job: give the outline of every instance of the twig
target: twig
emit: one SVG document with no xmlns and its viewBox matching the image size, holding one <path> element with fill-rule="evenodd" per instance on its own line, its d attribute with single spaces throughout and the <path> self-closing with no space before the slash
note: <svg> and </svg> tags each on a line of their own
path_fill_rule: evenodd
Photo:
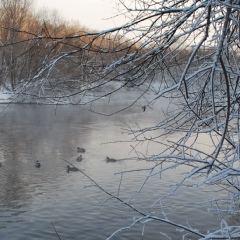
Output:
<svg viewBox="0 0 240 240">
<path fill-rule="evenodd" d="M 52 225 L 55 231 L 55 232 L 57 235 L 59 239 L 60 240 L 61 240 L 61 238 L 58 233 L 53 223 L 51 222 Z"/>
<path fill-rule="evenodd" d="M 93 183 L 94 183 L 96 187 L 97 187 L 103 192 L 112 198 L 118 200 L 118 201 L 126 206 L 143 217 L 144 218 L 149 218 L 147 219 L 163 222 L 173 226 L 181 228 L 196 235 L 201 237 L 205 237 L 205 235 L 201 233 L 200 232 L 186 226 L 179 224 L 178 224 L 167 219 L 165 219 L 154 216 L 149 215 L 139 210 L 132 205 L 126 202 L 117 196 L 116 196 L 112 194 L 106 190 L 101 186 L 92 178 L 85 173 L 80 169 L 75 166 L 67 160 L 64 161 L 66 162 L 73 166 L 77 168 L 79 172 L 80 172 L 86 177 Z M 111 238 L 110 236 L 109 240 Z M 114 232 L 113 235 L 115 234 Z M 128 226 L 127 228 L 129 228 Z"/>
</svg>

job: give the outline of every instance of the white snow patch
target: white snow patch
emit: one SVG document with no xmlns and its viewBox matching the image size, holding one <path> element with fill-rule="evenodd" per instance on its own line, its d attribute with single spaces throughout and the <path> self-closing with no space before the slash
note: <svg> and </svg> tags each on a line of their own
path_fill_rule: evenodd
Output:
<svg viewBox="0 0 240 240">
<path fill-rule="evenodd" d="M 11 100 L 11 98 L 12 94 L 6 90 L 4 89 L 0 89 L 0 103 L 4 103 L 12 101 Z"/>
</svg>

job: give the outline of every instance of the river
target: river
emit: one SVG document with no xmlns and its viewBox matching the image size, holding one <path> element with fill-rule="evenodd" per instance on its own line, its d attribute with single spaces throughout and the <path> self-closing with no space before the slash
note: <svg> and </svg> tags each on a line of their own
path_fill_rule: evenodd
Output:
<svg viewBox="0 0 240 240">
<path fill-rule="evenodd" d="M 117 195 L 122 174 L 115 174 L 123 171 L 149 168 L 153 164 L 144 160 L 137 160 L 135 151 L 133 151 L 134 143 L 130 141 L 132 137 L 124 133 L 124 129 L 137 127 L 136 123 L 142 127 L 149 126 L 158 122 L 163 119 L 162 112 L 147 108 L 145 112 L 142 111 L 141 104 L 111 116 L 106 116 L 89 111 L 89 106 L 71 105 L 60 106 L 25 104 L 11 104 L 0 114 L 0 161 L 3 165 L 0 169 L 0 240 L 58 239 L 57 232 L 62 239 L 75 240 L 79 239 L 88 240 L 105 239 L 118 229 L 122 227 L 131 225 L 133 217 L 139 217 L 137 213 L 114 199 L 109 199 L 107 195 L 97 187 L 85 176 L 79 172 L 66 172 L 66 166 L 71 162 L 110 193 Z M 177 223 L 191 226 L 204 232 L 220 227 L 213 213 L 207 211 L 208 204 L 196 204 L 207 199 L 213 199 L 216 193 L 204 190 L 197 190 L 186 187 L 163 201 L 161 206 L 157 204 L 151 208 L 151 204 L 157 199 L 171 192 L 171 184 L 183 178 L 177 170 L 172 170 L 169 175 L 164 174 L 148 181 L 142 191 L 138 193 L 148 171 L 134 171 L 123 175 L 119 195 L 124 201 L 129 202 L 142 211 L 149 212 L 155 212 L 163 218 L 163 210 L 167 217 Z M 143 234 L 143 224 L 138 223 L 130 229 L 119 233 L 112 238 L 117 240 L 124 239 L 170 239 L 163 235 L 167 232 L 172 239 L 178 239 L 183 233 L 175 227 L 159 222 L 151 222 L 145 225 Z M 128 103 L 129 97 L 125 96 L 118 98 L 95 103 L 91 110 L 105 113 L 120 109 Z M 149 146 L 148 153 L 144 150 L 147 144 L 137 146 L 136 151 L 153 154 L 157 154 L 161 149 L 158 144 Z M 75 161 L 78 156 L 77 147 L 84 147 L 87 151 L 81 154 L 84 159 L 80 162 Z M 117 162 L 108 163 L 104 160 L 107 156 L 117 159 Z M 39 160 L 41 164 L 40 169 L 35 167 L 35 160 Z M 185 239 L 198 239 L 193 234 Z"/>
</svg>

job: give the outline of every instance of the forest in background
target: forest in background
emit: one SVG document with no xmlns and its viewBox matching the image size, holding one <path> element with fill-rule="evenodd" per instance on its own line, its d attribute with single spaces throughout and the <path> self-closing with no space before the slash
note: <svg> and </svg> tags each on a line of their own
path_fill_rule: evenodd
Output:
<svg viewBox="0 0 240 240">
<path fill-rule="evenodd" d="M 191 53 L 191 48 L 185 46 L 172 50 L 172 46 L 168 48 L 163 48 L 160 55 L 153 55 L 150 62 L 147 53 L 156 47 L 159 43 L 153 43 L 150 45 L 144 45 L 145 38 L 136 41 L 137 37 L 133 36 L 130 38 L 125 37 L 121 29 L 99 33 L 93 30 L 87 28 L 78 23 L 70 23 L 66 21 L 56 12 L 45 11 L 35 12 L 33 2 L 28 0 L 0 0 L 0 7 L 1 16 L 0 21 L 0 86 L 8 91 L 17 92 L 17 88 L 21 88 L 25 85 L 31 88 L 31 93 L 36 96 L 45 96 L 48 91 L 52 93 L 54 88 L 54 97 L 60 96 L 63 90 L 65 95 L 77 94 L 87 89 L 94 89 L 103 81 L 120 82 L 121 86 L 132 87 L 140 87 L 146 80 L 145 74 L 149 81 L 154 81 L 165 74 L 176 75 L 180 74 Z M 116 68 L 112 69 L 111 63 L 116 63 L 121 57 L 128 56 L 137 59 L 129 68 L 129 61 L 123 62 Z M 210 56 L 213 50 L 204 48 L 199 50 L 196 64 Z M 139 69 L 147 68 L 154 62 L 156 62 L 156 66 L 146 74 Z M 164 61 L 158 61 L 161 55 L 168 55 Z M 169 73 L 173 69 L 173 73 Z"/>
<path fill-rule="evenodd" d="M 42 84 L 43 78 L 47 85 L 61 91 L 61 89 L 79 90 L 83 84 L 90 81 L 92 82 L 99 80 L 100 70 L 109 63 L 125 53 L 122 52 L 128 40 L 122 36 L 112 35 L 97 37 L 94 31 L 74 22 L 70 23 L 61 18 L 57 12 L 41 12 L 35 13 L 32 1 L 26 0 L 1 0 L 0 3 L 0 45 L 0 85 L 10 91 L 14 91 L 20 86 L 29 81 L 35 81 L 34 87 L 38 86 L 38 81 Z M 134 43 L 131 48 L 126 49 L 127 52 L 137 50 Z"/>
</svg>

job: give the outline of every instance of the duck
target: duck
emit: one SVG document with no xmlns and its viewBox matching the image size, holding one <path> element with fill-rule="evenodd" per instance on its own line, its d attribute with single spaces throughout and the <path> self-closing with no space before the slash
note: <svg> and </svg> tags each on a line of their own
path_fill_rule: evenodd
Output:
<svg viewBox="0 0 240 240">
<path fill-rule="evenodd" d="M 0 161 L 0 167 L 2 167 L 2 163 Z"/>
<path fill-rule="evenodd" d="M 79 153 L 83 153 L 87 151 L 83 148 L 77 147 L 77 152 Z"/>
<path fill-rule="evenodd" d="M 35 166 L 35 167 L 39 168 L 41 165 L 39 161 L 37 160 L 36 159 Z"/>
<path fill-rule="evenodd" d="M 105 161 L 108 163 L 111 162 L 116 162 L 117 160 L 113 158 L 106 157 Z"/>
<path fill-rule="evenodd" d="M 71 171 L 78 171 L 78 169 L 77 168 L 73 166 L 74 167 L 70 167 L 68 164 L 67 167 L 67 172 L 69 173 Z"/>
<path fill-rule="evenodd" d="M 77 157 L 76 161 L 80 162 L 81 160 L 82 162 L 83 158 L 81 154 L 79 157 Z"/>
</svg>

